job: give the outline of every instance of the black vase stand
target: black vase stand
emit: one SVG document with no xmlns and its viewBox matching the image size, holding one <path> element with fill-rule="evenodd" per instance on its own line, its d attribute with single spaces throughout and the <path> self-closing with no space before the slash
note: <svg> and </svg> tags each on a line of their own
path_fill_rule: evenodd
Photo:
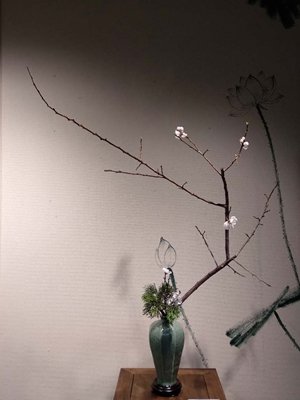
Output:
<svg viewBox="0 0 300 400">
<path fill-rule="evenodd" d="M 152 385 L 152 389 L 153 393 L 157 394 L 162 397 L 172 397 L 176 396 L 180 393 L 182 386 L 179 380 L 177 379 L 176 383 L 172 385 L 161 385 L 157 383 L 157 379 L 155 379 Z"/>
</svg>

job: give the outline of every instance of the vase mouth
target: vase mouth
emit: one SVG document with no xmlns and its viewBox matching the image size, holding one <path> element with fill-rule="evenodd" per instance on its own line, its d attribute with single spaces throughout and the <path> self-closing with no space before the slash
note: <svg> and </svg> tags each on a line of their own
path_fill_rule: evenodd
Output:
<svg viewBox="0 0 300 400">
<path fill-rule="evenodd" d="M 167 320 L 169 319 L 165 318 L 160 318 L 161 323 L 164 325 L 174 325 L 172 324 L 176 321 L 171 322 Z"/>
<path fill-rule="evenodd" d="M 174 319 L 173 321 L 169 321 L 166 317 L 162 317 L 158 320 L 162 321 L 163 324 L 171 325 L 171 326 L 178 322 L 178 318 Z"/>
</svg>

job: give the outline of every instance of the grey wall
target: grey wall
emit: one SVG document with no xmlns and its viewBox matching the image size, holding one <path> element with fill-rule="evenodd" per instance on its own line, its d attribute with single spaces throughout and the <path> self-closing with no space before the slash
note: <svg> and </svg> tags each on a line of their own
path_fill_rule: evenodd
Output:
<svg viewBox="0 0 300 400">
<path fill-rule="evenodd" d="M 150 320 L 142 316 L 141 294 L 145 284 L 162 279 L 154 258 L 154 251 L 162 235 L 176 247 L 178 258 L 175 268 L 178 284 L 183 292 L 215 266 L 195 227 L 205 231 L 218 260 L 223 261 L 223 211 L 196 200 L 161 180 L 105 173 L 104 169 L 135 170 L 136 164 L 117 151 L 56 116 L 44 105 L 32 86 L 26 68 L 30 67 L 38 85 L 53 106 L 135 154 L 139 155 L 139 140 L 143 136 L 143 158 L 157 169 L 161 164 L 168 175 L 206 198 L 223 201 L 221 180 L 205 162 L 173 138 L 174 127 L 181 124 L 202 150 L 209 149 L 209 157 L 219 169 L 234 158 L 247 120 L 250 124 L 249 149 L 232 169 L 228 180 L 233 211 L 240 221 L 231 235 L 232 253 L 236 251 L 252 228 L 264 205 L 264 196 L 275 184 L 270 154 L 260 121 L 254 112 L 239 118 L 228 117 L 230 109 L 225 99 L 226 89 L 235 85 L 240 76 L 264 70 L 268 74 L 275 74 L 284 99 L 266 112 L 277 154 L 285 205 L 286 222 L 295 259 L 299 261 L 299 158 L 300 94 L 299 23 L 286 31 L 279 22 L 269 19 L 263 10 L 242 1 L 51 1 L 30 1 L 3 0 L 2 5 L 2 180 L 0 314 L 1 321 L 0 396 L 2 400 L 112 399 L 120 367 L 152 367 L 147 335 Z M 273 302 L 286 285 L 295 286 L 296 282 L 289 263 L 280 228 L 277 200 L 274 195 L 270 205 L 271 211 L 261 229 L 239 259 L 244 266 L 272 286 L 268 287 L 237 266 L 244 278 L 226 269 L 210 280 L 186 302 L 185 308 L 210 367 L 217 368 L 228 400 L 262 400 L 298 398 L 300 390 L 298 377 L 299 355 L 274 318 L 241 349 L 232 348 L 224 332 L 239 321 Z M 299 306 L 294 304 L 279 312 L 294 336 L 300 341 Z M 182 367 L 202 367 L 201 361 L 187 332 Z"/>
</svg>

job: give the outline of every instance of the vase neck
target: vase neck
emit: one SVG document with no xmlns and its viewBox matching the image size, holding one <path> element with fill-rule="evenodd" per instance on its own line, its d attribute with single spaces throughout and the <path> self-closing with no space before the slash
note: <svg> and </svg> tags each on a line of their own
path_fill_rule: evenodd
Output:
<svg viewBox="0 0 300 400">
<path fill-rule="evenodd" d="M 167 319 L 167 318 L 162 317 L 161 319 L 162 323 L 164 326 L 168 326 L 172 325 Z"/>
</svg>

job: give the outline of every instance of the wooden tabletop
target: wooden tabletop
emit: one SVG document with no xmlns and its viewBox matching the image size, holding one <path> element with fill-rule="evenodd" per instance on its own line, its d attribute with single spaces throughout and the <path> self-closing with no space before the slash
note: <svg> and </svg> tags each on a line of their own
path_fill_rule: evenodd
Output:
<svg viewBox="0 0 300 400">
<path fill-rule="evenodd" d="M 211 399 L 226 400 L 216 369 L 199 369 L 183 368 L 179 370 L 178 377 L 183 386 L 180 394 L 176 396 L 176 400 L 203 399 Z M 152 400 L 165 399 L 167 398 L 153 394 L 151 390 L 152 383 L 156 376 L 154 368 L 121 368 L 118 381 L 114 397 L 114 400 Z"/>
</svg>

